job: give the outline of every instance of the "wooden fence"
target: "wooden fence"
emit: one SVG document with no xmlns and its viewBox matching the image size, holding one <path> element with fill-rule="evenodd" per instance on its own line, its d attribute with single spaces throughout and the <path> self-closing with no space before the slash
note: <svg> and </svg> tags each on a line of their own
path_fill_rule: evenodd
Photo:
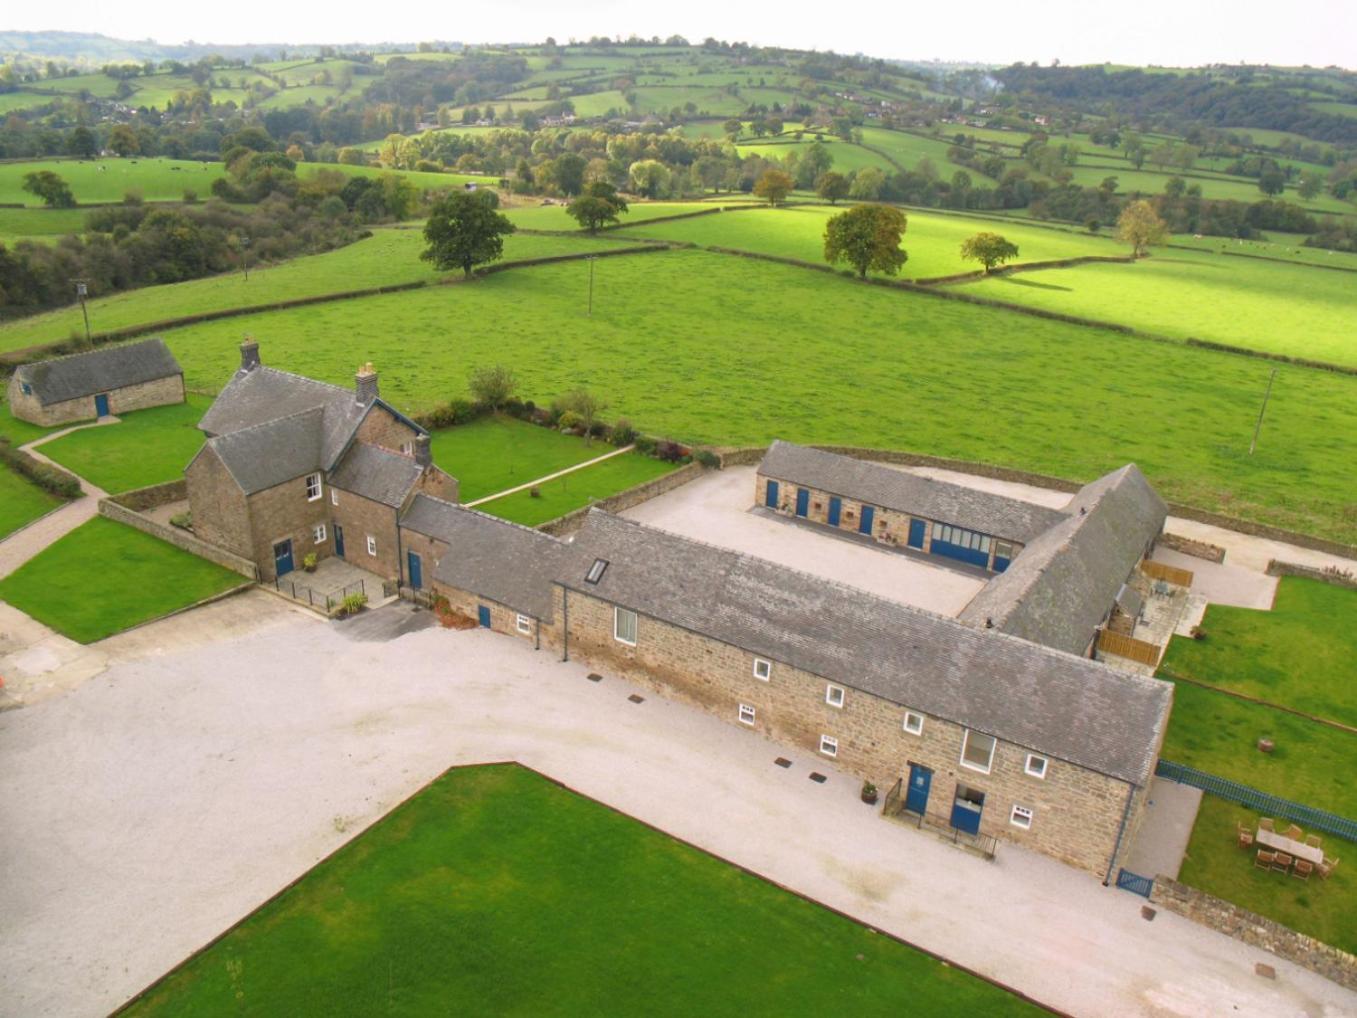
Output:
<svg viewBox="0 0 1357 1018">
<path fill-rule="evenodd" d="M 1167 565 L 1159 562 L 1144 559 L 1139 565 L 1139 569 L 1143 574 L 1151 579 L 1160 580 L 1183 587 L 1190 587 L 1195 576 L 1191 571 Z"/>
<path fill-rule="evenodd" d="M 1124 658 L 1144 664 L 1151 667 L 1157 667 L 1162 651 L 1161 646 L 1108 630 L 1100 630 L 1097 645 L 1099 652 Z"/>
</svg>

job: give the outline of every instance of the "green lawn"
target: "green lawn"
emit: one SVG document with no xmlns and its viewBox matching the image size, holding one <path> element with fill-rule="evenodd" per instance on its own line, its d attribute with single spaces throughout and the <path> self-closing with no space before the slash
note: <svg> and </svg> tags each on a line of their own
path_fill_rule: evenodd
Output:
<svg viewBox="0 0 1357 1018">
<path fill-rule="evenodd" d="M 1208 636 L 1202 641 L 1173 636 L 1161 665 L 1162 673 L 1189 678 L 1357 728 L 1357 685 L 1353 681 L 1353 663 L 1357 658 L 1357 591 L 1306 578 L 1282 577 L 1271 612 L 1211 604 L 1200 627 Z"/>
<path fill-rule="evenodd" d="M 61 500 L 49 494 L 13 470 L 6 464 L 0 463 L 0 540 L 27 524 L 63 504 Z"/>
<path fill-rule="evenodd" d="M 451 770 L 150 989 L 125 1012 L 134 1015 L 225 1013 L 296 1014 L 451 1013 L 512 1015 L 879 1014 L 1036 1014 L 1035 1006 L 702 853 L 515 765 Z"/>
<path fill-rule="evenodd" d="M 607 453 L 612 447 L 598 443 L 586 447 L 583 439 L 505 416 L 483 418 L 471 423 L 441 430 L 433 433 L 432 448 L 435 463 L 458 479 L 460 501 L 468 502 L 496 493 Z"/>
<path fill-rule="evenodd" d="M 0 598 L 37 620 L 80 643 L 91 643 L 120 631 L 187 606 L 245 582 L 242 577 L 133 528 L 96 516 L 40 553 L 0 582 Z"/>
<path fill-rule="evenodd" d="M 1260 814 L 1211 795 L 1204 795 L 1178 880 L 1349 952 L 1357 952 L 1357 865 L 1357 844 L 1322 833 L 1324 853 L 1342 862 L 1327 881 L 1314 874 L 1306 881 L 1281 873 L 1255 868 L 1255 851 L 1238 847 L 1236 837 L 1237 823 L 1255 831 Z"/>
<path fill-rule="evenodd" d="M 529 491 L 519 492 L 476 507 L 486 513 L 528 526 L 535 526 L 659 476 L 675 469 L 675 465 L 633 452 L 616 457 L 542 484 L 536 498 Z M 598 456 L 608 452 L 608 447 L 596 445 L 593 450 Z"/>
<path fill-rule="evenodd" d="M 207 397 L 190 395 L 186 403 L 141 410 L 123 416 L 119 423 L 77 431 L 42 446 L 41 451 L 54 461 L 110 493 L 117 493 L 178 479 L 203 443 L 203 436 L 196 426 L 212 401 Z"/>
</svg>

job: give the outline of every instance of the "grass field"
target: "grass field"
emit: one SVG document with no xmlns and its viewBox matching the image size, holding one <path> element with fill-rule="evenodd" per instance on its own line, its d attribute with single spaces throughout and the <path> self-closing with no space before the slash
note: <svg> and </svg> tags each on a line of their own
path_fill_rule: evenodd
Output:
<svg viewBox="0 0 1357 1018">
<path fill-rule="evenodd" d="M 202 445 L 203 437 L 196 426 L 210 404 L 207 397 L 190 395 L 184 404 L 156 407 L 127 414 L 116 424 L 77 431 L 42 446 L 41 451 L 51 459 L 108 492 L 117 493 L 181 478 L 184 468 Z"/>
<path fill-rule="evenodd" d="M 1194 680 L 1357 728 L 1357 686 L 1352 681 L 1352 662 L 1357 659 L 1357 591 L 1301 577 L 1282 577 L 1271 612 L 1211 604 L 1199 628 L 1208 635 L 1201 641 L 1173 636 L 1161 665 L 1161 672 Z M 1357 771 L 1357 741 L 1351 765 Z"/>
<path fill-rule="evenodd" d="M 4 464 L 0 462 L 0 540 L 18 529 L 61 505 L 61 501 L 29 481 Z"/>
<path fill-rule="evenodd" d="M 521 229 L 581 231 L 578 222 L 569 216 L 563 203 L 547 206 L 535 204 L 518 206 L 504 210 L 505 214 Z M 621 224 L 632 224 L 658 218 L 708 210 L 717 204 L 748 205 L 750 201 L 735 196 L 730 201 L 710 202 L 639 202 L 630 204 L 628 212 L 619 217 Z"/>
<path fill-rule="evenodd" d="M 888 161 L 862 147 L 827 136 L 823 142 L 832 158 L 831 170 L 846 174 L 872 166 L 878 167 L 885 172 L 892 172 L 894 168 Z M 800 158 L 816 143 L 810 137 L 798 142 L 790 138 L 779 138 L 769 141 L 742 142 L 737 146 L 739 155 L 744 158 L 753 155 L 780 162 L 795 152 Z"/>
<path fill-rule="evenodd" d="M 83 232 L 86 209 L 66 209 L 26 208 L 22 209 L 0 208 L 0 243 L 10 245 L 21 239 L 46 239 L 70 233 Z"/>
<path fill-rule="evenodd" d="M 530 491 L 518 492 L 476 507 L 486 513 L 528 526 L 535 526 L 675 470 L 675 465 L 633 452 L 627 453 L 542 484 L 535 498 Z M 609 447 L 596 444 L 592 450 L 598 456 L 610 451 Z"/>
<path fill-rule="evenodd" d="M 500 361 L 519 372 L 523 396 L 543 403 L 580 384 L 594 387 L 622 415 L 651 433 L 716 444 L 792 440 L 916 449 L 1086 479 L 1135 459 L 1167 498 L 1346 541 L 1357 540 L 1357 519 L 1352 518 L 1351 464 L 1357 456 L 1357 381 L 1334 373 L 1288 367 L 1279 375 L 1257 453 L 1249 457 L 1248 445 L 1271 364 L 929 297 L 852 283 L 836 276 L 695 250 L 601 260 L 596 267 L 594 316 L 586 317 L 587 270 L 577 263 L 500 272 L 468 286 L 443 287 L 211 322 L 164 333 L 194 389 L 218 390 L 236 366 L 238 337 L 247 332 L 261 339 L 266 363 L 348 385 L 356 362 L 371 357 L 383 371 L 383 392 L 403 411 L 418 411 L 463 392 L 469 367 Z"/>
<path fill-rule="evenodd" d="M 496 493 L 607 453 L 612 447 L 598 443 L 586 447 L 583 439 L 505 416 L 494 416 L 438 431 L 433 434 L 431 445 L 435 463 L 458 479 L 460 500 L 465 503 Z"/>
<path fill-rule="evenodd" d="M 164 615 L 246 582 L 242 577 L 137 530 L 97 516 L 54 543 L 0 582 L 0 598 L 37 620 L 80 643 L 91 643 L 130 627 Z"/>
<path fill-rule="evenodd" d="M 1267 239 L 1245 240 L 1207 236 L 1175 235 L 1170 242 L 1176 246 L 1182 246 L 1234 256 L 1242 255 L 1357 271 L 1357 254 L 1304 246 L 1305 235 L 1289 234 L 1268 230 Z"/>
<path fill-rule="evenodd" d="M 264 1014 L 467 1013 L 544 1016 L 598 1014 L 1037 1014 L 1036 1007 L 515 766 L 451 770 L 150 989 L 126 1013 L 140 1016 L 241 1011 Z"/>
</svg>

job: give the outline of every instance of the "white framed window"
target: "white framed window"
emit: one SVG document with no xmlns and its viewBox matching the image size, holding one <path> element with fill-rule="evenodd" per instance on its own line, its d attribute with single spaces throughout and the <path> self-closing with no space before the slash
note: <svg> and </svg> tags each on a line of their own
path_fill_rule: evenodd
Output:
<svg viewBox="0 0 1357 1018">
<path fill-rule="evenodd" d="M 320 473 L 312 473 L 305 477 L 306 496 L 308 501 L 316 501 L 322 497 L 322 485 Z"/>
<path fill-rule="evenodd" d="M 374 535 L 366 535 L 366 543 L 367 553 L 371 556 L 377 556 L 377 541 Z"/>
<path fill-rule="evenodd" d="M 842 708 L 845 700 L 845 691 L 843 687 L 832 684 L 828 684 L 826 690 L 825 702 L 831 706 L 838 708 Z"/>
<path fill-rule="evenodd" d="M 830 757 L 836 757 L 838 748 L 838 740 L 831 736 L 822 734 L 820 739 L 819 752 Z"/>
<path fill-rule="evenodd" d="M 756 712 L 753 706 L 746 704 L 739 704 L 738 718 L 741 723 L 748 725 L 754 725 Z"/>
<path fill-rule="evenodd" d="M 1025 773 L 1036 778 L 1045 779 L 1048 767 L 1048 759 L 1040 755 L 1030 753 L 1026 756 L 1025 767 Z"/>
<path fill-rule="evenodd" d="M 1010 818 L 1011 824 L 1022 829 L 1030 829 L 1033 817 L 1033 811 L 1029 808 L 1014 804 Z"/>
<path fill-rule="evenodd" d="M 637 616 L 635 612 L 619 607 L 615 607 L 614 636 L 616 641 L 631 646 L 635 646 L 637 642 Z"/>
<path fill-rule="evenodd" d="M 962 766 L 985 773 L 990 773 L 996 740 L 991 736 L 968 729 L 964 738 L 960 762 Z"/>
<path fill-rule="evenodd" d="M 924 722 L 924 716 L 916 712 L 908 711 L 904 714 L 903 725 L 903 730 L 908 733 L 915 735 L 921 735 L 923 730 Z"/>
<path fill-rule="evenodd" d="M 327 535 L 326 526 L 322 524 L 313 527 L 313 540 L 315 544 L 321 544 L 326 541 Z"/>
<path fill-rule="evenodd" d="M 333 486 L 330 490 L 330 501 L 333 506 L 339 506 L 338 491 Z"/>
<path fill-rule="evenodd" d="M 522 634 L 529 634 L 531 630 L 531 621 L 528 615 L 521 614 L 517 614 L 515 623 L 517 631 Z"/>
<path fill-rule="evenodd" d="M 414 441 L 406 441 L 401 443 L 400 450 L 401 453 L 407 456 L 413 456 L 414 450 Z"/>
<path fill-rule="evenodd" d="M 768 660 L 755 657 L 753 664 L 753 674 L 756 679 L 766 682 L 770 681 L 772 664 Z"/>
</svg>

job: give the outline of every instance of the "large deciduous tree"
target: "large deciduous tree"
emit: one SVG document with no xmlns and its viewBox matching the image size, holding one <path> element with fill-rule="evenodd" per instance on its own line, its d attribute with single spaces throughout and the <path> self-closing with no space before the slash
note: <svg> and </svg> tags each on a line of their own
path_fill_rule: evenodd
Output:
<svg viewBox="0 0 1357 1018">
<path fill-rule="evenodd" d="M 1117 221 L 1117 236 L 1119 240 L 1132 246 L 1134 256 L 1138 257 L 1144 254 L 1149 245 L 1162 242 L 1168 235 L 1167 226 L 1148 201 L 1140 200 L 1128 205 L 1122 212 Z"/>
<path fill-rule="evenodd" d="M 43 170 L 26 173 L 23 178 L 23 189 L 42 199 L 47 206 L 57 208 L 67 208 L 74 207 L 76 203 L 70 187 L 62 177 L 51 171 Z"/>
<path fill-rule="evenodd" d="M 435 205 L 424 228 L 424 237 L 429 246 L 421 255 L 422 259 L 433 262 L 439 269 L 461 268 L 469 278 L 475 266 L 499 259 L 503 252 L 503 236 L 515 232 L 515 225 L 496 209 L 496 197 L 492 191 L 453 192 Z"/>
<path fill-rule="evenodd" d="M 826 224 L 824 254 L 829 263 L 848 262 L 863 279 L 870 269 L 894 276 L 907 260 L 907 253 L 899 247 L 907 226 L 907 219 L 903 212 L 891 206 L 879 205 L 860 205 L 832 217 Z"/>
<path fill-rule="evenodd" d="M 850 181 L 842 174 L 832 170 L 822 174 L 816 182 L 816 190 L 819 197 L 833 204 L 849 195 Z"/>
<path fill-rule="evenodd" d="M 963 260 L 980 261 L 987 275 L 996 266 L 1018 257 L 1019 248 L 1002 236 L 991 232 L 980 232 L 961 243 L 960 253 Z"/>
<path fill-rule="evenodd" d="M 567 205 L 567 213 L 591 233 L 595 233 L 601 226 L 611 223 L 617 223 L 619 214 L 627 212 L 628 206 L 626 201 L 608 181 L 598 180 L 586 186 L 584 193 Z"/>
<path fill-rule="evenodd" d="M 768 200 L 770 205 L 775 205 L 786 198 L 793 188 L 794 183 L 790 175 L 780 170 L 771 168 L 764 171 L 755 182 L 754 193 L 760 197 Z"/>
</svg>

